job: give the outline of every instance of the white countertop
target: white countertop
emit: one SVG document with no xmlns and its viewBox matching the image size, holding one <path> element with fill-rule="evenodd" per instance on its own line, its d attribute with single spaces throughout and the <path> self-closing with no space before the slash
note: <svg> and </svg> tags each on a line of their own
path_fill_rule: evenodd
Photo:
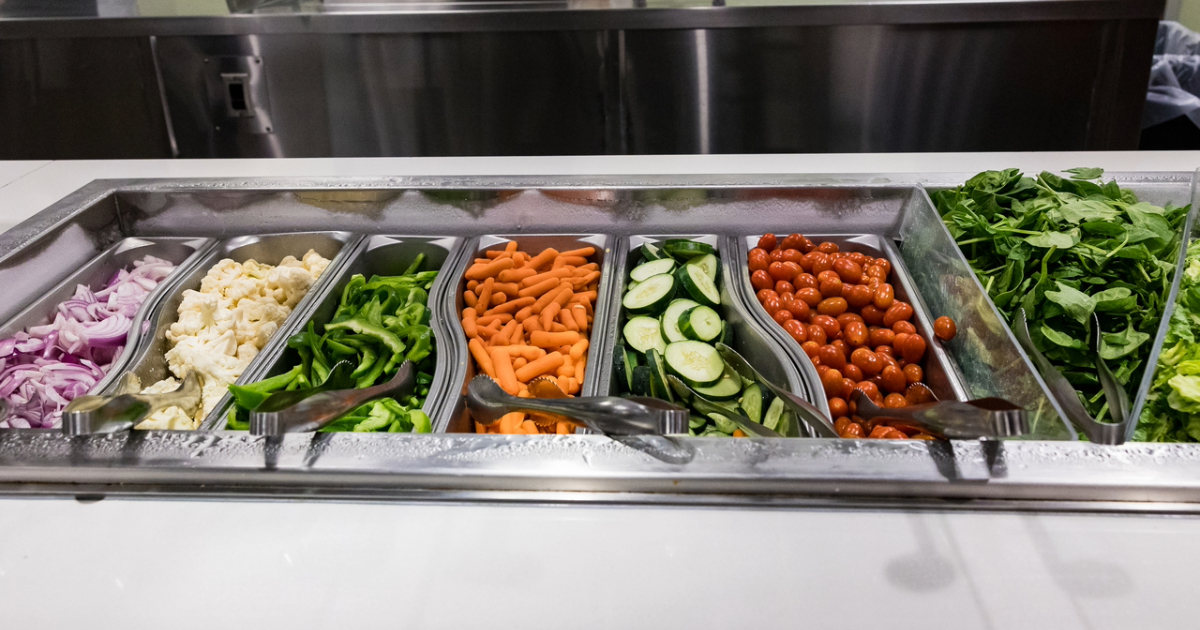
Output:
<svg viewBox="0 0 1200 630">
<path fill-rule="evenodd" d="M 435 628 L 504 627 L 555 628 L 943 628 L 955 630 L 1014 628 L 1193 628 L 1200 616 L 1194 583 L 1200 560 L 1200 520 L 1189 517 L 843 510 L 751 509 L 108 499 L 92 504 L 66 499 L 0 499 L 0 627 L 25 629 L 101 627 L 144 628 Z M 945 154 L 444 159 L 0 162 L 0 227 L 9 227 L 95 178 L 317 175 L 321 176 L 850 172 L 959 172 L 1016 166 L 1029 170 L 1098 166 L 1111 170 L 1191 170 L 1200 165 L 1200 153 L 1128 153 L 1091 154 Z"/>
</svg>

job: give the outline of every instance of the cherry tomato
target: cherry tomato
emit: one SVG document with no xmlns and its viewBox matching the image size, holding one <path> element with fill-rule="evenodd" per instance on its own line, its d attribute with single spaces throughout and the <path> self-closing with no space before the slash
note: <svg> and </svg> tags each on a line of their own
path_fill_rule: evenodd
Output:
<svg viewBox="0 0 1200 630">
<path fill-rule="evenodd" d="M 756 296 L 761 305 L 764 301 L 769 298 L 774 298 L 778 299 L 779 295 L 771 288 L 766 288 L 758 291 Z"/>
<path fill-rule="evenodd" d="M 944 341 L 948 341 L 952 339 L 956 336 L 957 328 L 955 322 L 950 318 L 946 316 L 942 316 L 937 318 L 934 323 L 934 332 L 936 337 Z"/>
<path fill-rule="evenodd" d="M 785 280 L 778 280 L 775 284 L 774 289 L 778 294 L 790 293 L 794 294 L 795 288 L 789 281 Z"/>
<path fill-rule="evenodd" d="M 799 263 L 805 272 L 817 273 L 813 271 L 818 261 L 823 261 L 827 259 L 827 255 L 815 251 L 804 255 Z"/>
<path fill-rule="evenodd" d="M 856 384 L 854 388 L 861 391 L 873 402 L 878 405 L 882 403 L 882 395 L 875 383 L 869 380 L 865 380 Z"/>
<path fill-rule="evenodd" d="M 808 328 L 809 343 L 814 342 L 820 346 L 825 344 L 827 340 L 827 335 L 824 328 L 815 324 L 810 324 Z M 815 356 L 815 352 L 808 356 Z"/>
<path fill-rule="evenodd" d="M 795 319 L 807 321 L 810 317 L 811 311 L 811 307 L 803 299 L 796 297 L 789 304 L 784 304 L 781 298 L 781 305 L 786 307 L 792 314 Z"/>
<path fill-rule="evenodd" d="M 806 303 L 811 307 L 815 307 L 824 299 L 822 294 L 818 290 L 811 288 L 800 288 L 795 293 L 796 297 Z"/>
<path fill-rule="evenodd" d="M 885 312 L 871 304 L 866 306 L 862 307 L 860 313 L 866 323 L 870 326 L 878 326 L 882 323 Z"/>
<path fill-rule="evenodd" d="M 793 292 L 784 292 L 778 294 L 780 303 L 782 308 L 787 308 L 789 304 L 795 301 L 795 296 Z"/>
<path fill-rule="evenodd" d="M 816 341 L 810 339 L 810 340 L 801 343 L 801 348 L 809 358 L 818 356 L 818 352 L 821 344 Z M 811 335 L 811 327 L 806 327 L 806 334 Z"/>
<path fill-rule="evenodd" d="M 819 281 L 818 288 L 823 296 L 828 297 L 841 297 L 844 286 L 843 282 L 839 279 L 828 279 L 824 281 Z"/>
<path fill-rule="evenodd" d="M 876 327 L 872 327 L 869 332 L 869 342 L 871 346 L 890 345 L 894 342 L 895 333 L 891 329 Z"/>
<path fill-rule="evenodd" d="M 879 267 L 882 269 L 884 276 L 880 279 L 885 280 L 890 275 L 892 268 L 891 262 L 886 259 L 881 257 L 874 261 L 874 265 Z"/>
<path fill-rule="evenodd" d="M 909 364 L 903 368 L 903 372 L 908 383 L 910 384 L 920 382 L 923 380 L 923 370 L 918 364 Z"/>
<path fill-rule="evenodd" d="M 841 370 L 845 378 L 848 378 L 856 383 L 864 379 L 864 375 L 860 367 L 848 362 Z"/>
<path fill-rule="evenodd" d="M 903 333 L 914 334 L 916 333 L 916 328 L 910 321 L 899 321 L 892 325 L 892 330 L 897 334 Z"/>
<path fill-rule="evenodd" d="M 883 406 L 886 408 L 895 408 L 904 407 L 908 405 L 907 399 L 901 393 L 892 393 L 885 397 Z"/>
<path fill-rule="evenodd" d="M 899 321 L 907 321 L 913 316 L 913 308 L 907 303 L 900 301 L 894 301 L 892 305 L 886 311 L 883 320 L 884 325 L 890 327 Z"/>
<path fill-rule="evenodd" d="M 846 364 L 844 357 L 834 346 L 826 344 L 819 349 L 818 355 L 821 361 L 821 364 L 829 366 L 840 371 Z"/>
<path fill-rule="evenodd" d="M 831 270 L 833 260 L 828 254 L 821 254 L 822 258 L 817 259 L 813 266 L 812 273 L 817 274 L 823 271 Z"/>
<path fill-rule="evenodd" d="M 807 330 L 804 324 L 794 319 L 790 319 L 783 322 L 783 328 L 797 343 L 802 344 L 808 340 Z"/>
<path fill-rule="evenodd" d="M 892 285 L 883 282 L 874 290 L 873 301 L 874 306 L 885 311 L 894 303 L 894 289 Z"/>
<path fill-rule="evenodd" d="M 779 246 L 781 249 L 799 249 L 803 244 L 806 238 L 799 234 L 793 233 L 783 239 Z"/>
<path fill-rule="evenodd" d="M 748 264 L 751 271 L 766 270 L 770 262 L 770 258 L 769 254 L 766 250 L 757 248 L 751 250 L 748 255 Z"/>
<path fill-rule="evenodd" d="M 837 418 L 834 423 L 834 429 L 839 435 L 843 433 L 848 425 L 852 424 L 852 421 L 844 412 L 840 414 L 834 409 L 844 410 L 846 406 L 845 401 L 839 398 L 832 398 L 829 402 L 829 406 L 833 417 Z M 835 407 L 835 401 L 841 402 L 840 406 Z"/>
<path fill-rule="evenodd" d="M 842 376 L 841 371 L 831 368 L 821 376 L 822 385 L 828 398 L 838 397 L 842 388 Z"/>
<path fill-rule="evenodd" d="M 773 314 L 781 309 L 781 305 L 777 296 L 769 296 L 761 302 L 762 306 L 768 313 Z"/>
<path fill-rule="evenodd" d="M 775 311 L 774 310 L 772 317 L 778 324 L 782 325 L 783 323 L 793 319 L 792 313 L 786 309 L 781 308 Z"/>
<path fill-rule="evenodd" d="M 819 358 L 813 356 L 812 358 L 814 365 L 819 377 L 824 375 L 824 373 L 830 369 L 828 366 L 823 365 L 819 363 Z"/>
<path fill-rule="evenodd" d="M 850 353 L 850 349 L 843 339 L 838 338 L 828 343 L 838 349 L 846 359 L 848 361 Z"/>
<path fill-rule="evenodd" d="M 851 363 L 862 370 L 864 377 L 872 377 L 879 373 L 882 368 L 882 361 L 879 355 L 866 348 L 857 348 L 851 355 Z"/>
<path fill-rule="evenodd" d="M 843 282 L 850 284 L 857 284 L 861 281 L 863 274 L 861 266 L 852 260 L 847 258 L 842 258 L 835 261 L 833 265 L 833 270 L 839 275 Z"/>
<path fill-rule="evenodd" d="M 770 288 L 774 286 L 774 281 L 766 270 L 760 269 L 754 271 L 751 276 L 751 283 L 756 291 Z"/>
<path fill-rule="evenodd" d="M 768 267 L 767 271 L 774 281 L 790 280 L 786 270 L 781 262 L 772 262 Z"/>
<path fill-rule="evenodd" d="M 816 249 L 816 245 L 811 239 L 805 238 L 804 243 L 800 249 L 800 250 L 806 254 Z"/>
<path fill-rule="evenodd" d="M 894 366 L 890 365 L 883 368 L 880 373 L 881 379 L 881 385 L 883 389 L 891 393 L 902 393 L 905 389 L 907 385 L 906 379 L 901 369 Z"/>
<path fill-rule="evenodd" d="M 797 289 L 806 288 L 817 289 L 818 284 L 814 275 L 803 271 L 793 279 L 793 284 Z"/>
<path fill-rule="evenodd" d="M 823 252 L 829 254 L 835 253 L 839 251 L 838 245 L 832 242 L 821 242 L 817 247 L 818 251 Z"/>
<path fill-rule="evenodd" d="M 857 348 L 864 345 L 868 342 L 868 334 L 867 327 L 863 323 L 851 321 L 843 324 L 843 338 L 849 346 Z"/>
<path fill-rule="evenodd" d="M 797 249 L 785 249 L 782 257 L 783 261 L 798 263 L 802 260 L 804 254 Z"/>
<path fill-rule="evenodd" d="M 860 439 L 865 437 L 865 434 L 862 425 L 854 422 L 851 422 L 842 433 L 839 433 L 840 437 L 847 439 Z"/>
<path fill-rule="evenodd" d="M 757 247 L 763 250 L 768 251 L 775 250 L 777 243 L 777 237 L 773 234 L 766 234 L 759 238 Z"/>
<path fill-rule="evenodd" d="M 830 297 L 823 300 L 818 304 L 817 309 L 818 313 L 835 317 L 846 312 L 848 305 L 845 299 L 841 297 Z"/>
<path fill-rule="evenodd" d="M 847 400 L 852 394 L 854 388 L 857 384 L 856 382 L 844 376 L 843 375 L 841 391 L 839 397 Z"/>
<path fill-rule="evenodd" d="M 882 281 L 886 281 L 887 275 L 881 266 L 874 264 L 867 266 L 864 270 L 864 275 L 867 277 L 876 279 Z"/>
<path fill-rule="evenodd" d="M 873 291 L 865 285 L 857 284 L 852 284 L 848 285 L 844 285 L 842 291 L 842 295 L 847 301 L 850 307 L 857 309 L 871 303 L 873 298 Z"/>
<path fill-rule="evenodd" d="M 849 311 L 835 317 L 837 319 L 844 329 L 846 325 L 852 322 L 865 323 L 861 316 L 856 313 Z"/>
<path fill-rule="evenodd" d="M 905 361 L 912 363 L 920 361 L 926 351 L 927 345 L 924 339 L 919 334 L 912 334 L 908 336 L 906 343 L 897 347 Z"/>
<path fill-rule="evenodd" d="M 878 425 L 871 431 L 868 437 L 874 439 L 881 439 L 889 432 L 890 428 L 885 425 Z"/>
<path fill-rule="evenodd" d="M 817 315 L 812 318 L 812 324 L 820 326 L 825 331 L 827 338 L 836 339 L 841 331 L 841 324 L 835 319 L 826 315 Z"/>
<path fill-rule="evenodd" d="M 881 345 L 874 348 L 874 351 L 878 354 L 886 356 L 890 358 L 894 358 L 894 349 L 892 345 Z"/>
<path fill-rule="evenodd" d="M 860 266 L 860 268 L 866 264 L 868 257 L 864 254 L 860 252 L 850 252 L 847 258 Z"/>
<path fill-rule="evenodd" d="M 798 263 L 791 261 L 784 261 L 782 264 L 788 275 L 787 280 L 794 283 L 796 278 L 800 275 L 804 273 L 802 269 Z"/>
</svg>

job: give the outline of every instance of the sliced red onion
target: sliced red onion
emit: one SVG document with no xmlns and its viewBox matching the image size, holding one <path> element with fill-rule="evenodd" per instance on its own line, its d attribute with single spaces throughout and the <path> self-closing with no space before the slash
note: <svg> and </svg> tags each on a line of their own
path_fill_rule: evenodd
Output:
<svg viewBox="0 0 1200 630">
<path fill-rule="evenodd" d="M 132 264 L 133 268 L 115 273 L 103 289 L 94 292 L 86 285 L 78 285 L 72 298 L 59 304 L 49 324 L 32 327 L 9 338 L 0 339 L 0 397 L 9 402 L 9 416 L 0 422 L 0 428 L 54 428 L 61 425 L 61 410 L 73 399 L 90 391 L 103 377 L 125 346 L 134 315 L 153 289 L 174 270 L 174 265 L 168 261 L 148 256 Z"/>
</svg>

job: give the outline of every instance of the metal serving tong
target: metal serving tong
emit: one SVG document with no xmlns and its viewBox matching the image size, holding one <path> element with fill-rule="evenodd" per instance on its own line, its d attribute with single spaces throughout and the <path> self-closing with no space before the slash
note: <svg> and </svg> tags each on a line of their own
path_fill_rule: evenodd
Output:
<svg viewBox="0 0 1200 630">
<path fill-rule="evenodd" d="M 644 397 L 588 397 L 553 399 L 543 398 L 521 398 L 510 395 L 488 376 L 479 374 L 469 383 L 466 399 L 467 407 L 475 421 L 485 425 L 495 424 L 505 413 L 526 412 L 552 417 L 557 421 L 565 421 L 583 425 L 604 435 L 617 436 L 687 434 L 688 414 L 686 410 L 661 400 Z"/>
<path fill-rule="evenodd" d="M 776 431 L 749 419 L 736 411 L 709 399 L 700 394 L 688 386 L 680 379 L 673 374 L 667 376 L 668 383 L 680 398 L 691 404 L 698 412 L 706 414 L 715 413 L 729 419 L 747 434 L 759 437 L 799 437 L 799 427 L 789 422 L 785 426 L 781 426 L 782 432 Z"/>
<path fill-rule="evenodd" d="M 765 378 L 738 353 L 724 343 L 717 343 L 715 347 L 726 363 L 744 379 L 754 381 L 768 388 L 774 395 L 783 400 L 784 404 L 799 420 L 805 424 L 811 437 L 819 437 L 834 438 L 839 437 L 830 419 L 825 417 L 817 408 L 801 398 L 769 381 Z M 786 437 L 799 437 L 798 428 L 794 435 L 789 431 Z"/>
<path fill-rule="evenodd" d="M 1114 423 L 1102 423 L 1093 418 L 1080 401 L 1075 388 L 1066 378 L 1034 345 L 1029 333 L 1025 309 L 1019 309 L 1013 328 L 1017 340 L 1036 365 L 1047 386 L 1073 425 L 1095 444 L 1118 445 L 1125 443 L 1130 422 L 1135 420 L 1129 416 L 1131 412 L 1128 396 L 1100 355 L 1102 333 L 1097 316 L 1093 313 L 1090 323 L 1090 331 L 1093 341 L 1097 371 Z"/>
<path fill-rule="evenodd" d="M 136 377 L 130 373 L 124 374 L 118 382 L 116 393 L 109 395 L 90 395 L 77 397 L 65 408 L 62 417 L 62 430 L 65 435 L 71 436 L 128 431 L 154 412 L 168 407 L 177 406 L 185 410 L 194 410 L 201 402 L 202 388 L 196 372 L 189 372 L 175 391 L 158 394 L 137 394 L 138 385 Z"/>
<path fill-rule="evenodd" d="M 252 435 L 276 436 L 292 432 L 311 432 L 316 431 L 366 402 L 385 397 L 402 397 L 411 394 L 415 386 L 415 369 L 412 362 L 406 360 L 400 366 L 393 378 L 383 384 L 361 389 L 335 389 L 339 384 L 333 371 L 322 385 L 314 388 L 274 393 L 250 412 L 249 430 Z"/>
<path fill-rule="evenodd" d="M 869 422 L 877 418 L 894 427 L 911 427 L 943 439 L 992 439 L 1022 436 L 1029 432 L 1026 411 L 1004 399 L 992 397 L 963 402 L 955 401 L 941 401 L 895 408 L 886 408 L 878 406 L 860 390 L 855 390 L 851 396 L 856 405 L 856 415 Z"/>
</svg>

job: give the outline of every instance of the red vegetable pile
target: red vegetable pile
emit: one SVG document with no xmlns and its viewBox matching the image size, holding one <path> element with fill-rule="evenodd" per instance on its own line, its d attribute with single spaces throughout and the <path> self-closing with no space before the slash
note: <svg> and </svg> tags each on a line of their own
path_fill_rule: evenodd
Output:
<svg viewBox="0 0 1200 630">
<path fill-rule="evenodd" d="M 52 323 L 32 328 L 0 341 L 0 397 L 9 404 L 9 415 L 0 422 L 0 428 L 55 428 L 60 426 L 62 409 L 74 398 L 87 393 L 100 381 L 124 348 L 134 315 L 152 290 L 175 269 L 172 263 L 149 255 L 133 264 L 131 270 L 121 270 L 107 282 L 104 289 L 94 292 L 84 285 L 78 285 L 74 296 L 58 305 Z"/>
</svg>

